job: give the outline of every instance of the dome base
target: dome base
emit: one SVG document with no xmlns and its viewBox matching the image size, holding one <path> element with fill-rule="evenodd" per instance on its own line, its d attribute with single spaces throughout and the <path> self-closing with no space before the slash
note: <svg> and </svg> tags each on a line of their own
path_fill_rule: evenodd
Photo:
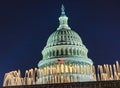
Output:
<svg viewBox="0 0 120 88">
<path fill-rule="evenodd" d="M 55 74 L 57 75 L 52 75 L 44 76 L 40 77 L 36 83 L 37 84 L 48 84 L 59 83 L 63 83 L 76 82 L 85 82 L 92 81 L 96 81 L 94 77 L 93 79 L 93 77 L 89 75 L 79 74 Z"/>
</svg>

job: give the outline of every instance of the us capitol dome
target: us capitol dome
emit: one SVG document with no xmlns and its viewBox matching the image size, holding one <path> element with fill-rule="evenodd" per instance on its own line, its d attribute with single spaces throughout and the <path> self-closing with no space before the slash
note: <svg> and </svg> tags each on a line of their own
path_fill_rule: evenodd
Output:
<svg viewBox="0 0 120 88">
<path fill-rule="evenodd" d="M 42 53 L 43 59 L 38 63 L 38 67 L 40 70 L 40 74 L 36 83 L 37 84 L 53 83 L 57 83 L 74 82 L 79 82 L 92 81 L 96 81 L 96 79 L 93 74 L 95 73 L 93 66 L 93 61 L 87 56 L 88 50 L 83 43 L 79 35 L 69 27 L 68 22 L 68 18 L 65 13 L 65 9 L 63 5 L 62 4 L 61 11 L 61 15 L 59 18 L 59 26 L 56 31 L 51 34 L 47 41 L 47 43 L 43 50 L 42 49 Z"/>
</svg>

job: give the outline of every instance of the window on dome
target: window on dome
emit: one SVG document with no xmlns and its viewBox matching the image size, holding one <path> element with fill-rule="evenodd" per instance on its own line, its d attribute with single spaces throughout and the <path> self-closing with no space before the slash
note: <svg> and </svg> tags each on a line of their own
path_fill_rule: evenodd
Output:
<svg viewBox="0 0 120 88">
<path fill-rule="evenodd" d="M 55 50 L 53 50 L 53 56 L 55 56 Z"/>
<path fill-rule="evenodd" d="M 77 55 L 79 55 L 79 50 L 77 50 Z"/>
<path fill-rule="evenodd" d="M 69 54 L 68 53 L 67 49 L 65 49 L 65 55 Z"/>
<path fill-rule="evenodd" d="M 73 54 L 76 55 L 76 51 L 77 50 L 73 49 Z"/>
<path fill-rule="evenodd" d="M 70 55 L 72 55 L 72 49 L 70 49 Z"/>
<path fill-rule="evenodd" d="M 63 49 L 61 49 L 61 55 L 63 55 Z"/>
<path fill-rule="evenodd" d="M 60 55 L 59 54 L 59 50 L 56 51 L 56 56 Z"/>
</svg>

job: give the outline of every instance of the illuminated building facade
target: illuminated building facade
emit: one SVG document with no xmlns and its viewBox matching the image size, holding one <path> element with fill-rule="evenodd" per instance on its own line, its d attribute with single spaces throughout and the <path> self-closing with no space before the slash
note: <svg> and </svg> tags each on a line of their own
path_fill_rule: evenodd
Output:
<svg viewBox="0 0 120 88">
<path fill-rule="evenodd" d="M 43 58 L 44 59 L 40 61 L 38 65 L 42 73 L 39 77 L 39 80 L 37 81 L 38 85 L 40 83 L 56 83 L 73 82 L 79 82 L 90 81 L 94 81 L 97 79 L 93 77 L 93 63 L 91 59 L 89 59 L 87 55 L 88 51 L 84 44 L 83 44 L 81 39 L 77 33 L 72 30 L 71 29 L 68 25 L 68 18 L 65 14 L 64 8 L 63 4 L 61 10 L 61 15 L 59 18 L 59 22 L 60 24 L 56 31 L 52 33 L 48 39 L 47 44 L 43 50 L 42 52 Z"/>
<path fill-rule="evenodd" d="M 104 64 L 103 66 L 98 64 L 97 73 L 93 64 L 93 61 L 87 56 L 88 50 L 83 43 L 79 35 L 69 27 L 68 22 L 68 18 L 65 13 L 65 9 L 63 5 L 62 4 L 61 11 L 61 15 L 59 18 L 59 26 L 56 31 L 52 33 L 48 39 L 47 43 L 42 52 L 43 58 L 38 64 L 38 68 L 26 70 L 25 75 L 25 77 L 21 77 L 21 73 L 20 70 L 16 71 L 12 71 L 8 73 L 5 74 L 4 79 L 3 86 L 9 86 L 28 85 L 33 85 L 31 86 L 20 86 L 23 87 L 33 87 L 38 88 L 36 87 L 44 88 L 44 86 L 51 88 L 55 87 L 57 88 L 80 88 L 78 87 L 87 88 L 114 88 L 117 86 L 119 86 L 118 88 L 120 88 L 120 83 L 119 81 L 112 81 L 115 80 L 120 80 L 120 66 L 117 60 L 116 63 L 117 64 L 112 65 Z M 61 83 L 63 83 L 63 86 L 61 86 Z M 38 84 L 43 84 L 38 86 L 37 87 Z M 108 85 L 106 84 L 111 83 L 111 84 Z M 86 86 L 88 85 L 89 87 Z M 103 87 L 101 86 L 104 85 Z"/>
</svg>

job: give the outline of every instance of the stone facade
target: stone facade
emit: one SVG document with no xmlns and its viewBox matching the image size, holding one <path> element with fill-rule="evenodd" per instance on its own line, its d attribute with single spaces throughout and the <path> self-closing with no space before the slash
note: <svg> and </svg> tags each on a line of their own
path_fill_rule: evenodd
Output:
<svg viewBox="0 0 120 88">
<path fill-rule="evenodd" d="M 68 83 L 64 83 L 60 84 L 62 83 L 58 84 L 60 83 L 56 84 L 48 84 L 34 85 L 29 85 L 19 86 L 15 86 L 1 87 L 2 88 L 120 88 L 120 81 L 98 81 L 94 82 L 83 82 L 79 83 L 81 82 Z"/>
</svg>

